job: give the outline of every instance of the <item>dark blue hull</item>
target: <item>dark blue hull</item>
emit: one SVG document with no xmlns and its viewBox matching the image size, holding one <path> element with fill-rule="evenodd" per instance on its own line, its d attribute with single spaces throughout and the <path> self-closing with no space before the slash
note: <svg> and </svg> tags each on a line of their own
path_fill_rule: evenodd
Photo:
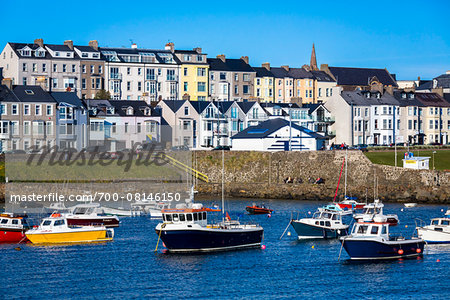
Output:
<svg viewBox="0 0 450 300">
<path fill-rule="evenodd" d="M 425 242 L 422 240 L 414 240 L 394 242 L 382 242 L 370 240 L 348 240 L 344 239 L 341 243 L 348 254 L 353 259 L 367 260 L 380 259 L 394 259 L 412 257 L 418 256 L 423 254 L 423 251 Z"/>
<path fill-rule="evenodd" d="M 263 236 L 263 228 L 252 230 L 231 230 L 209 229 L 185 230 L 163 230 L 161 234 L 161 239 L 164 243 L 165 247 L 171 252 L 197 252 L 218 251 L 222 251 L 245 248 L 256 247 L 260 247 Z M 159 236 L 159 229 L 155 231 Z"/>
</svg>

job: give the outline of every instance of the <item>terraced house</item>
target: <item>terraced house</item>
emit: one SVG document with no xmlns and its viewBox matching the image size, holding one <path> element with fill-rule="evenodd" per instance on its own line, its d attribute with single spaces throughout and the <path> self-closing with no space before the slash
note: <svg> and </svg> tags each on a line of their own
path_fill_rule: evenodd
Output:
<svg viewBox="0 0 450 300">
<path fill-rule="evenodd" d="M 256 72 L 249 64 L 249 59 L 246 55 L 238 59 L 228 59 L 223 55 L 219 55 L 215 58 L 208 58 L 208 63 L 210 66 L 210 84 L 209 88 L 210 98 L 213 101 L 231 101 L 254 100 L 254 79 L 256 76 Z"/>
</svg>

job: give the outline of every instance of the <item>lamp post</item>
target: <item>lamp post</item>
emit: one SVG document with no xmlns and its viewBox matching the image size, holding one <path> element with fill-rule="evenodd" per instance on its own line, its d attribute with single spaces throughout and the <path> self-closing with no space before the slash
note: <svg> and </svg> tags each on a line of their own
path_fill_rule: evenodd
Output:
<svg viewBox="0 0 450 300">
<path fill-rule="evenodd" d="M 435 161 L 434 156 L 436 155 L 433 155 L 437 152 L 435 151 L 432 152 L 433 166 L 433 170 L 435 170 Z"/>
</svg>

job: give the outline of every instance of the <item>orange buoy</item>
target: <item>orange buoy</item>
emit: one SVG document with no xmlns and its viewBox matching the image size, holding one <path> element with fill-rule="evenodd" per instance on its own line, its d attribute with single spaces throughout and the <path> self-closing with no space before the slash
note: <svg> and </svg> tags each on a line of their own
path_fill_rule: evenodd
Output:
<svg viewBox="0 0 450 300">
<path fill-rule="evenodd" d="M 417 253 L 421 253 L 421 249 L 419 248 L 417 249 L 416 250 Z"/>
<path fill-rule="evenodd" d="M 398 249 L 398 254 L 403 255 L 404 252 L 401 248 L 399 251 Z"/>
<path fill-rule="evenodd" d="M 440 258 L 439 260 L 438 258 L 436 262 L 440 262 Z"/>
</svg>

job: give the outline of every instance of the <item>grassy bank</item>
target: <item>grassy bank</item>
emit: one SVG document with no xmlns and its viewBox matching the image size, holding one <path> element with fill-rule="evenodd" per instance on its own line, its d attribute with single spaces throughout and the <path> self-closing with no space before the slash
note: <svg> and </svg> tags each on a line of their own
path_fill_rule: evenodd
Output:
<svg viewBox="0 0 450 300">
<path fill-rule="evenodd" d="M 430 157 L 430 169 L 433 169 L 433 151 L 435 151 L 434 158 L 434 166 L 436 170 L 450 170 L 450 150 L 448 149 L 433 150 L 423 149 L 415 149 L 409 151 L 414 153 L 414 156 L 421 156 Z M 392 149 L 388 151 L 373 151 L 365 152 L 365 154 L 369 159 L 372 163 L 379 164 L 394 166 L 395 164 L 395 153 Z M 402 167 L 405 150 L 400 150 L 402 151 L 397 151 L 397 166 Z"/>
</svg>

